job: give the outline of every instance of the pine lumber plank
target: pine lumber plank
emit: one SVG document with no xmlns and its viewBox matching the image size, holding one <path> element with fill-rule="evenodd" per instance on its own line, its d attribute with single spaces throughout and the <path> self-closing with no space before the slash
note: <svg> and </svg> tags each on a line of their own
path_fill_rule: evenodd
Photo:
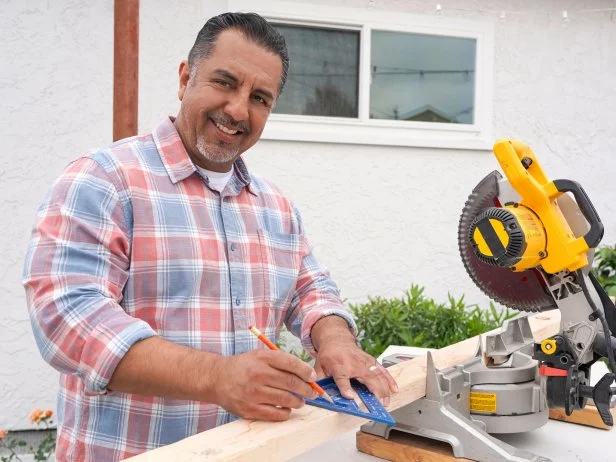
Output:
<svg viewBox="0 0 616 462">
<path fill-rule="evenodd" d="M 565 410 L 561 408 L 555 409 L 550 409 L 549 414 L 550 419 L 593 427 L 606 430 L 610 430 L 614 427 L 604 424 L 600 416 L 596 407 L 592 405 L 588 405 L 582 410 L 576 410 L 569 416 L 566 415 Z M 610 411 L 613 417 L 614 421 L 616 421 L 616 409 L 611 409 Z"/>
<path fill-rule="evenodd" d="M 388 440 L 374 435 L 358 431 L 356 434 L 356 441 L 357 449 L 362 452 L 386 460 L 398 462 L 461 462 L 470 461 L 470 459 L 454 457 L 452 447 L 447 443 L 428 439 L 409 434 L 400 434 L 393 431 Z"/>
<path fill-rule="evenodd" d="M 132 462 L 160 462 L 172 460 L 176 462 L 209 461 L 266 461 L 270 462 L 287 460 L 339 435 L 357 429 L 365 419 L 304 405 L 302 409 L 294 410 L 289 420 L 282 422 L 251 421 L 242 419 L 190 437 L 173 444 L 156 449 L 128 459 Z M 400 391 L 392 396 L 390 410 L 394 410 L 425 396 L 426 378 L 426 357 L 422 356 L 393 366 L 387 369 L 396 380 Z M 435 351 L 433 355 L 435 366 L 441 369 L 453 366 L 474 357 L 478 343 L 478 337 L 474 337 Z M 557 309 L 533 315 L 529 318 L 535 341 L 540 341 L 559 332 L 560 313 Z"/>
</svg>

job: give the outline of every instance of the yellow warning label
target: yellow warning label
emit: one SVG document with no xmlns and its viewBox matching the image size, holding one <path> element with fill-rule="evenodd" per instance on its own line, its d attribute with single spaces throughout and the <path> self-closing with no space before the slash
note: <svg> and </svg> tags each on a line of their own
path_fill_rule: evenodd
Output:
<svg viewBox="0 0 616 462">
<path fill-rule="evenodd" d="M 473 412 L 478 412 L 495 413 L 497 408 L 497 403 L 496 394 L 475 392 L 470 392 L 470 410 Z"/>
</svg>

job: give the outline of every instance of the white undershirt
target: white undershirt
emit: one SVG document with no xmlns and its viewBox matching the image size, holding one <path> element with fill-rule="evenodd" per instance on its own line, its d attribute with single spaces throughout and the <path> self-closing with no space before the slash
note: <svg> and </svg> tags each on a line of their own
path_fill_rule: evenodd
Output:
<svg viewBox="0 0 616 462">
<path fill-rule="evenodd" d="M 202 175 L 208 179 L 208 183 L 211 188 L 219 192 L 222 192 L 227 184 L 233 173 L 233 167 L 227 172 L 216 172 L 208 170 L 198 166 L 195 167 L 200 171 Z"/>
</svg>

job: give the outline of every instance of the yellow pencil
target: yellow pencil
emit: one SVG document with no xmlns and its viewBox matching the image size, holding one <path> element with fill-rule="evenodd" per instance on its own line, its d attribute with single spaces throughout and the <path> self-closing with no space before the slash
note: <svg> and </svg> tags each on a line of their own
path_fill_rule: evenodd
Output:
<svg viewBox="0 0 616 462">
<path fill-rule="evenodd" d="M 271 350 L 279 350 L 279 348 L 268 339 L 258 328 L 254 326 L 250 326 L 249 330 L 260 340 Z M 332 399 L 317 383 L 313 382 L 307 382 L 313 390 L 315 390 L 322 398 L 326 400 L 332 404 L 334 404 Z"/>
</svg>

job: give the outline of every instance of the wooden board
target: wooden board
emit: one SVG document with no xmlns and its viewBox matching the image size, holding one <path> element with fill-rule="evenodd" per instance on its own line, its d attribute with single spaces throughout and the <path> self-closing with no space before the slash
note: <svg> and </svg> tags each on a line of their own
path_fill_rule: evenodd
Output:
<svg viewBox="0 0 616 462">
<path fill-rule="evenodd" d="M 356 435 L 356 445 L 358 450 L 364 453 L 390 461 L 401 462 L 459 462 L 470 461 L 470 459 L 454 457 L 452 447 L 447 443 L 423 438 L 409 434 L 404 434 L 397 432 L 392 432 L 389 439 L 385 439 L 374 435 L 358 431 Z"/>
<path fill-rule="evenodd" d="M 550 409 L 549 414 L 550 419 L 589 426 L 601 429 L 610 430 L 614 427 L 604 424 L 595 406 L 588 405 L 582 410 L 576 410 L 569 416 L 567 416 L 564 409 Z M 616 409 L 611 409 L 611 413 L 615 423 L 616 421 Z"/>
<path fill-rule="evenodd" d="M 306 406 L 301 409 L 293 412 L 289 420 L 285 422 L 272 422 L 240 420 L 193 436 L 173 444 L 159 448 L 129 459 L 133 462 L 164 462 L 172 460 L 176 462 L 207 461 L 285 461 L 339 435 L 356 429 L 366 421 L 360 418 L 310 406 Z M 426 357 L 424 356 L 392 366 L 388 370 L 396 380 L 400 391 L 391 398 L 390 410 L 395 410 L 425 396 L 426 378 Z M 472 358 L 476 354 L 479 337 L 475 337 L 435 351 L 433 357 L 436 367 L 442 369 L 459 364 Z M 560 313 L 557 309 L 547 312 L 537 314 L 529 318 L 535 341 L 540 341 L 559 332 Z"/>
</svg>

